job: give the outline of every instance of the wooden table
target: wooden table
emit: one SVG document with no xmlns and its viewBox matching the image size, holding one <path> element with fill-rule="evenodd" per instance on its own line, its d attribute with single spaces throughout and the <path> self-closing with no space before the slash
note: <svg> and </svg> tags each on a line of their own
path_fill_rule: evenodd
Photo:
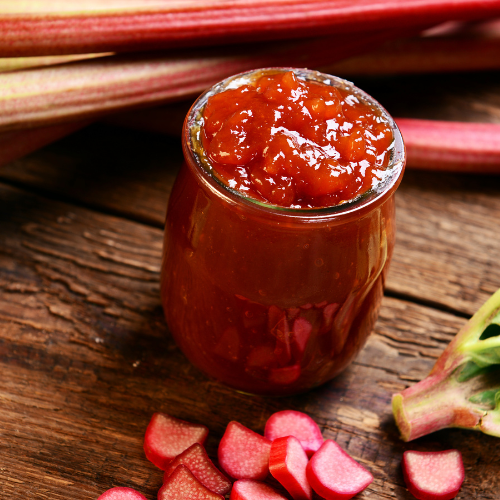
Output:
<svg viewBox="0 0 500 500">
<path fill-rule="evenodd" d="M 179 139 L 98 124 L 0 169 L 0 496 L 1 500 L 51 499 L 93 500 L 111 486 L 131 486 L 153 500 L 162 481 L 162 472 L 146 460 L 142 449 L 143 434 L 155 410 L 210 426 L 207 449 L 212 459 L 228 421 L 237 420 L 260 433 L 269 414 L 288 407 L 309 413 L 320 424 L 325 438 L 332 438 L 374 473 L 375 481 L 358 499 L 412 498 L 405 488 L 400 466 L 404 449 L 435 450 L 458 448 L 463 454 L 467 478 L 458 499 L 499 499 L 500 481 L 499 439 L 465 430 L 445 430 L 406 444 L 399 439 L 390 408 L 391 395 L 422 379 L 465 320 L 500 286 L 500 177 L 430 173 L 408 171 L 397 195 L 397 243 L 379 321 L 370 340 L 354 364 L 332 382 L 301 396 L 281 398 L 252 397 L 238 394 L 204 377 L 186 361 L 171 339 L 161 311 L 158 285 L 162 239 L 162 228 L 169 191 L 182 160 Z M 500 122 L 500 73 L 480 73 L 472 75 L 405 77 L 354 81 L 381 101 L 396 116 L 419 116 Z"/>
</svg>

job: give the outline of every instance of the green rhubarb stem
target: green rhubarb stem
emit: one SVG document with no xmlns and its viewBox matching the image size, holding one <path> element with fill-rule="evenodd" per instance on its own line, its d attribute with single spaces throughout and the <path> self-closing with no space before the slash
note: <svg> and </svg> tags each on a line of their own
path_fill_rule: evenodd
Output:
<svg viewBox="0 0 500 500">
<path fill-rule="evenodd" d="M 0 56 L 26 56 L 154 49 L 190 45 L 232 43 L 244 41 L 313 36 L 381 29 L 404 28 L 422 25 L 429 26 L 447 20 L 472 20 L 492 18 L 500 14 L 500 0 L 366 0 L 354 2 L 335 0 L 216 0 L 183 0 L 172 2 L 165 0 L 82 0 L 72 3 L 65 0 L 4 0 L 0 6 Z"/>
<path fill-rule="evenodd" d="M 483 304 L 483 305 L 457 334 L 441 355 L 428 376 L 420 382 L 393 396 L 392 400 L 393 414 L 403 440 L 409 441 L 446 427 L 456 427 L 482 431 L 487 434 L 500 437 L 500 337 L 495 329 L 482 338 L 488 327 L 493 325 L 500 326 L 500 289 Z"/>
<path fill-rule="evenodd" d="M 91 59 L 111 55 L 113 53 L 100 53 L 96 54 L 81 54 L 67 55 L 51 56 L 23 57 L 0 58 L 0 73 L 23 70 L 34 68 L 50 66 L 81 60 Z"/>
<path fill-rule="evenodd" d="M 394 396 L 392 402 L 394 415 L 403 440 L 410 441 L 433 432 L 450 427 L 469 428 L 479 430 L 482 418 L 487 413 L 471 406 L 463 405 L 461 390 L 456 381 L 447 379 L 448 373 L 428 377 L 417 384 Z"/>
</svg>

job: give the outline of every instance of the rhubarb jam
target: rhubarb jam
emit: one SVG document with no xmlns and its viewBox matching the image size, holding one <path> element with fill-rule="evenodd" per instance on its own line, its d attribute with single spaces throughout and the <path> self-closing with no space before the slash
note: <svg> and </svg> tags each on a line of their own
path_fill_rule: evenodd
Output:
<svg viewBox="0 0 500 500">
<path fill-rule="evenodd" d="M 393 134 L 388 118 L 348 90 L 316 82 L 299 80 L 292 70 L 284 73 L 266 74 L 239 87 L 209 96 L 203 114 L 202 145 L 212 169 L 224 184 L 250 197 L 274 205 L 296 208 L 312 208 L 333 206 L 351 200 L 370 189 L 384 177 L 393 141 Z"/>
<path fill-rule="evenodd" d="M 362 348 L 377 318 L 387 268 L 394 245 L 394 193 L 403 175 L 405 155 L 401 136 L 392 118 L 377 102 L 346 81 L 310 70 L 273 69 L 256 71 L 230 78 L 213 87 L 196 101 L 186 119 L 183 135 L 185 162 L 172 191 L 166 221 L 161 283 L 162 302 L 169 328 L 177 344 L 193 364 L 214 379 L 239 390 L 255 394 L 283 395 L 301 392 L 330 380 L 347 366 Z"/>
</svg>

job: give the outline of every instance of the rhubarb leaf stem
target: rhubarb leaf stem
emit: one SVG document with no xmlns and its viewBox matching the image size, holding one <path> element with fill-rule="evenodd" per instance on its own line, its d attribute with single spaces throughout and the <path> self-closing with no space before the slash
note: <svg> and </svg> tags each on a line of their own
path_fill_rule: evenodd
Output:
<svg viewBox="0 0 500 500">
<path fill-rule="evenodd" d="M 489 327 L 500 324 L 500 289 L 488 299 L 488 300 L 459 332 L 437 361 L 429 376 L 420 382 L 393 396 L 393 412 L 403 440 L 409 441 L 447 427 L 456 427 L 478 430 L 488 434 L 500 437 L 500 333 L 495 327 L 492 334 L 484 335 Z"/>
</svg>

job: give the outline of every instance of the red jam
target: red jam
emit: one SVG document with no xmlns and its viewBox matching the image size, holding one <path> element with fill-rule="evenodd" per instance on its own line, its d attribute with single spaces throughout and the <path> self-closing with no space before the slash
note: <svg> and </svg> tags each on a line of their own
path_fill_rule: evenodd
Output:
<svg viewBox="0 0 500 500">
<path fill-rule="evenodd" d="M 389 122 L 378 110 L 361 101 L 359 97 L 343 89 L 315 82 L 298 80 L 293 71 L 264 75 L 239 87 L 213 95 L 208 100 L 203 114 L 204 124 L 202 139 L 204 149 L 213 169 L 226 185 L 248 196 L 273 205 L 295 208 L 312 208 L 334 206 L 350 200 L 367 191 L 379 182 L 388 164 L 393 137 Z"/>
<path fill-rule="evenodd" d="M 393 194 L 401 179 L 404 165 L 404 147 L 399 133 L 390 116 L 371 98 L 346 82 L 308 70 L 293 70 L 319 83 L 302 81 L 286 70 L 261 70 L 219 83 L 194 104 L 185 122 L 183 145 L 186 159 L 171 193 L 166 221 L 161 283 L 162 303 L 169 328 L 178 346 L 194 365 L 216 380 L 248 393 L 275 395 L 294 394 L 322 384 L 341 372 L 356 356 L 373 328 L 383 293 L 383 286 L 395 239 Z"/>
</svg>

